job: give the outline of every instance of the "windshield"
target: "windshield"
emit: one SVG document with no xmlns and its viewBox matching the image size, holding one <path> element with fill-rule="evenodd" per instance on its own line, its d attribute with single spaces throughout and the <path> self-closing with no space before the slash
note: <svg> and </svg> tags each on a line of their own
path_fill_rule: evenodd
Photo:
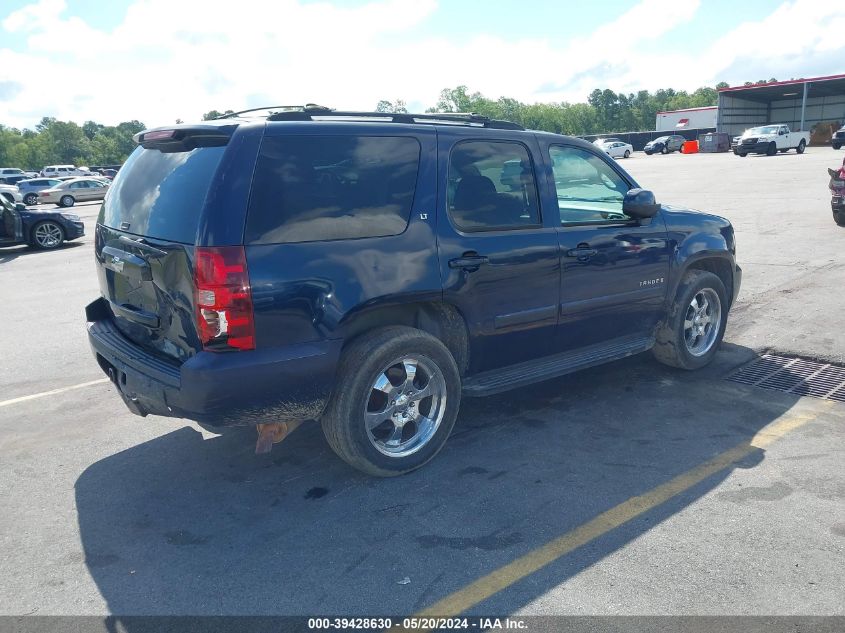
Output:
<svg viewBox="0 0 845 633">
<path fill-rule="evenodd" d="M 752 128 L 745 133 L 751 135 L 753 134 L 760 135 L 778 134 L 779 126 L 762 126 L 760 127 Z"/>
<path fill-rule="evenodd" d="M 667 136 L 663 136 L 662 137 L 658 137 L 658 138 L 653 140 L 652 143 L 659 142 L 665 142 L 670 138 Z"/>
</svg>

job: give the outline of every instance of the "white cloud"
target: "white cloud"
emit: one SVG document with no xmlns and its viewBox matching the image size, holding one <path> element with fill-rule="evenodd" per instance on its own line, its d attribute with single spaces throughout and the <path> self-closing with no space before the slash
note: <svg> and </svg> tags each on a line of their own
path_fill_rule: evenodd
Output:
<svg viewBox="0 0 845 633">
<path fill-rule="evenodd" d="M 236 109 L 271 103 L 320 103 L 340 108 L 372 109 L 379 100 L 401 98 L 412 104 L 433 105 L 441 89 L 464 84 L 491 97 L 510 96 L 526 101 L 583 101 L 592 89 L 599 86 L 625 92 L 663 87 L 692 89 L 724 79 L 731 82 L 774 76 L 799 76 L 802 60 L 832 64 L 844 51 L 845 8 L 826 0 L 798 0 L 781 4 L 755 23 L 741 24 L 698 54 L 651 54 L 656 37 L 694 22 L 701 0 L 644 0 L 611 22 L 580 38 L 561 42 L 554 38 L 512 40 L 478 33 L 463 38 L 421 37 L 415 30 L 437 14 L 437 0 L 375 0 L 354 8 L 289 0 L 177 0 L 136 0 L 118 26 L 107 32 L 93 28 L 69 10 L 64 0 L 42 0 L 10 14 L 0 23 L 7 32 L 27 38 L 26 51 L 14 52 L 0 45 L 0 81 L 18 82 L 14 98 L 0 103 L 0 123 L 30 127 L 45 114 L 78 121 L 91 119 L 108 124 L 135 118 L 154 126 L 178 119 L 193 120 L 209 109 Z M 50 68 L 49 74 L 21 73 L 19 68 Z"/>
</svg>

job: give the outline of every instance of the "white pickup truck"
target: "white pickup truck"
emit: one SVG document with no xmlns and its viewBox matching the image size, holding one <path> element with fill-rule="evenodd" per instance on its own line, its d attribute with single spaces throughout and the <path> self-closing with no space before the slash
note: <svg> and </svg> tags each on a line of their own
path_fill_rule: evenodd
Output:
<svg viewBox="0 0 845 633">
<path fill-rule="evenodd" d="M 742 157 L 750 153 L 773 155 L 779 152 L 784 152 L 794 148 L 798 154 L 802 154 L 810 140 L 810 132 L 791 132 L 787 124 L 775 124 L 752 128 L 745 131 L 740 138 L 738 143 L 734 149 L 734 153 Z"/>
</svg>

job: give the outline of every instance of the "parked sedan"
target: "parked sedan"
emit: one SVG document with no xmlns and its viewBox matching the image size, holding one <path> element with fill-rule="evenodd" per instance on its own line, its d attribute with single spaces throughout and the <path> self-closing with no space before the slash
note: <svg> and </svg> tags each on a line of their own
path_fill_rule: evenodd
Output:
<svg viewBox="0 0 845 633">
<path fill-rule="evenodd" d="M 12 203 L 0 196 L 0 247 L 27 244 L 35 248 L 48 250 L 58 248 L 66 241 L 76 239 L 84 235 L 84 225 L 77 214 L 55 210 L 28 210 L 23 203 Z"/>
<path fill-rule="evenodd" d="M 647 143 L 644 148 L 644 152 L 648 155 L 656 153 L 668 154 L 668 153 L 680 150 L 686 140 L 683 136 L 677 135 L 668 135 L 659 137 Z"/>
<path fill-rule="evenodd" d="M 62 207 L 71 207 L 77 202 L 93 200 L 102 200 L 105 196 L 109 186 L 106 181 L 92 178 L 73 178 L 48 189 L 43 190 L 38 193 L 38 203 L 54 203 Z"/>
<path fill-rule="evenodd" d="M 59 185 L 62 181 L 58 179 L 48 178 L 35 178 L 20 181 L 17 185 L 20 192 L 23 197 L 23 201 L 26 205 L 31 206 L 38 203 L 38 192 Z"/>
<path fill-rule="evenodd" d="M 600 146 L 607 154 L 613 158 L 629 158 L 634 151 L 632 145 L 617 140 L 616 142 L 606 143 Z"/>
</svg>

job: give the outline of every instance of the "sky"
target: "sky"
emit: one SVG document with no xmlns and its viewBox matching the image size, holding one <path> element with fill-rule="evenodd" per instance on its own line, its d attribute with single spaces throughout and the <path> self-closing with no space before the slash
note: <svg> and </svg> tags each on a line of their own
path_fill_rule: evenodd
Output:
<svg viewBox="0 0 845 633">
<path fill-rule="evenodd" d="M 135 119 L 152 126 L 199 119 L 206 111 L 313 102 L 339 109 L 373 110 L 380 99 L 404 100 L 412 112 L 434 106 L 442 89 L 464 85 L 491 98 L 510 97 L 526 102 L 584 102 L 595 87 L 624 93 L 665 88 L 690 90 L 724 81 L 732 85 L 774 77 L 784 79 L 845 73 L 845 1 L 829 0 L 309 0 L 0 0 L 0 125 L 31 128 L 44 116 L 109 124 Z"/>
</svg>

